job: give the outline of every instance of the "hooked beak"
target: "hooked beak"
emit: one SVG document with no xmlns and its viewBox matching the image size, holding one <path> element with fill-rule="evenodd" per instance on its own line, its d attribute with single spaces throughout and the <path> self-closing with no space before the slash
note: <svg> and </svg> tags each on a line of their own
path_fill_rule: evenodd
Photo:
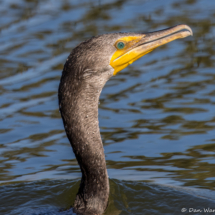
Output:
<svg viewBox="0 0 215 215">
<path fill-rule="evenodd" d="M 113 55 L 111 59 L 110 64 L 114 69 L 114 75 L 141 57 L 145 55 L 153 50 L 158 47 L 165 44 L 177 39 L 184 38 L 188 36 L 192 36 L 193 35 L 192 31 L 190 27 L 186 25 L 178 25 L 173 27 L 171 27 L 163 30 L 142 34 L 138 34 L 138 36 L 134 37 L 124 37 L 119 39 L 118 41 L 124 41 L 126 45 L 127 44 L 123 50 L 117 50 Z M 133 38 L 133 41 L 131 41 L 131 38 Z"/>
</svg>

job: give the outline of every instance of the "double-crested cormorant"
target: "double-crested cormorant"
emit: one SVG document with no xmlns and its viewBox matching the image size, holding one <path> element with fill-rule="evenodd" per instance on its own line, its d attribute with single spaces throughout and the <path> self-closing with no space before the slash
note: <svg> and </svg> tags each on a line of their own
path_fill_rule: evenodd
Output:
<svg viewBox="0 0 215 215">
<path fill-rule="evenodd" d="M 109 195 L 109 181 L 106 166 L 104 151 L 99 129 L 98 114 L 98 107 L 99 97 L 103 87 L 110 77 L 117 74 L 121 70 L 125 68 L 136 60 L 160 46 L 179 38 L 183 38 L 192 35 L 192 30 L 186 25 L 179 25 L 159 31 L 147 33 L 118 33 L 106 34 L 92 38 L 81 43 L 77 47 L 73 49 L 64 66 L 58 92 L 59 100 L 59 107 L 67 136 L 71 144 L 76 157 L 81 169 L 82 177 L 80 187 L 74 203 L 74 211 L 79 214 L 102 214 L 107 207 Z"/>
</svg>

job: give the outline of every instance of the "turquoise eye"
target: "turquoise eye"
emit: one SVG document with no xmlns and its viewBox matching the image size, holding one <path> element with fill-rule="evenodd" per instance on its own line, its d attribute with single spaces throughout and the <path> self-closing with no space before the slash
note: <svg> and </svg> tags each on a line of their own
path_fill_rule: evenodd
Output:
<svg viewBox="0 0 215 215">
<path fill-rule="evenodd" d="M 125 46 L 126 45 L 122 42 L 118 42 L 117 45 L 118 50 L 119 49 L 123 49 Z"/>
</svg>

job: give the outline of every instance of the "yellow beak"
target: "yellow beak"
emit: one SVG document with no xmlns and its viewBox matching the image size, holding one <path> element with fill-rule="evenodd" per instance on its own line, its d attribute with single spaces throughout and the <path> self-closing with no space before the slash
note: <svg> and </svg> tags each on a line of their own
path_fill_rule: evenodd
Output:
<svg viewBox="0 0 215 215">
<path fill-rule="evenodd" d="M 120 71 L 141 57 L 145 55 L 161 45 L 165 44 L 177 39 L 182 38 L 193 35 L 192 31 L 190 27 L 186 25 L 178 25 L 173 27 L 159 31 L 143 34 L 138 34 L 135 36 L 131 36 L 123 37 L 117 40 L 115 44 L 121 42 L 125 45 L 123 49 L 119 49 L 116 47 L 116 51 L 113 55 L 111 59 L 110 64 L 114 69 L 114 71 L 113 75 L 117 74 Z"/>
</svg>

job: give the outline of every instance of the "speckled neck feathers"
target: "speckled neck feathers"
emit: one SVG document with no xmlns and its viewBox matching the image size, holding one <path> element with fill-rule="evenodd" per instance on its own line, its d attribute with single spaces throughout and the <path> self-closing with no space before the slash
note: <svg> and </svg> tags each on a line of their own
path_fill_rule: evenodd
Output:
<svg viewBox="0 0 215 215">
<path fill-rule="evenodd" d="M 99 97 L 102 89 L 107 80 L 109 79 L 112 74 L 112 69 L 104 71 L 99 75 L 91 73 L 89 68 L 87 71 L 80 71 L 83 69 L 88 69 L 83 66 L 75 67 L 72 63 L 71 57 L 66 63 L 63 71 L 59 88 L 59 106 L 65 129 L 68 138 L 71 144 L 81 169 L 82 173 L 82 178 L 79 190 L 74 205 L 74 211 L 80 214 L 102 214 L 107 207 L 109 192 L 109 184 L 102 141 L 100 135 L 98 120 L 98 107 Z"/>
</svg>

